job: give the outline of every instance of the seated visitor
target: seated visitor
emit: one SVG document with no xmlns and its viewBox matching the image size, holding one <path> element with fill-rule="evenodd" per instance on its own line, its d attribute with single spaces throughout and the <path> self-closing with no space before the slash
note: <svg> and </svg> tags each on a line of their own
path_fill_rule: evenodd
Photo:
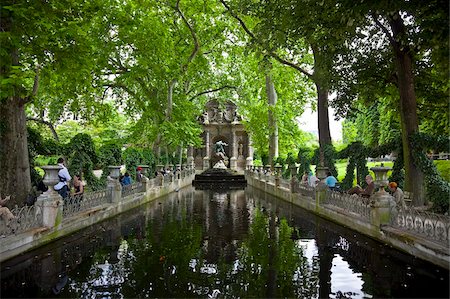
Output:
<svg viewBox="0 0 450 299">
<path fill-rule="evenodd" d="M 308 173 L 309 172 L 305 171 L 302 177 L 301 182 L 302 184 L 307 185 L 308 183 Z"/>
<path fill-rule="evenodd" d="M 348 194 L 356 194 L 365 197 L 369 197 L 373 194 L 375 189 L 375 185 L 373 179 L 371 175 L 367 175 L 365 178 L 365 180 L 367 184 L 366 188 L 362 188 L 358 185 L 352 188 L 347 191 Z"/>
<path fill-rule="evenodd" d="M 396 182 L 390 182 L 388 186 L 390 191 L 392 192 L 392 196 L 394 197 L 396 205 L 398 210 L 401 210 L 406 208 L 406 205 L 404 199 L 404 195 L 403 191 L 399 188 Z"/>
<path fill-rule="evenodd" d="M 312 172 L 309 172 L 308 179 L 308 185 L 312 187 L 315 187 L 320 180 L 314 175 L 313 174 Z"/>
<path fill-rule="evenodd" d="M 132 181 L 131 182 L 131 178 L 128 172 L 126 172 L 123 179 L 122 180 L 122 186 L 131 185 Z"/>
<path fill-rule="evenodd" d="M 15 218 L 15 217 L 11 212 L 8 207 L 4 206 L 6 203 L 10 198 L 10 196 L 5 197 L 7 198 L 2 199 L 0 195 L 0 216 L 5 222 L 9 222 L 10 220 Z"/>
<path fill-rule="evenodd" d="M 335 190 L 336 188 L 337 179 L 332 175 L 330 171 L 327 172 L 327 177 L 325 179 L 325 183 L 331 190 Z"/>
</svg>

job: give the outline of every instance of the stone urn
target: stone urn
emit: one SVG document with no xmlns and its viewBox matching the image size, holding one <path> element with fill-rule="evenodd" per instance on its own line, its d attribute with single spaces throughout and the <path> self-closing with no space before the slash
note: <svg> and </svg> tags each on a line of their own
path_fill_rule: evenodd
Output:
<svg viewBox="0 0 450 299">
<path fill-rule="evenodd" d="M 370 168 L 374 173 L 375 177 L 375 185 L 379 187 L 379 189 L 371 198 L 371 207 L 375 208 L 372 212 L 372 217 L 376 220 L 375 224 L 377 225 L 389 223 L 393 212 L 395 213 L 395 202 L 393 197 L 389 193 L 385 191 L 385 188 L 388 184 L 388 178 L 387 173 L 393 168 L 389 167 L 385 167 L 382 163 L 382 165 Z"/>
<path fill-rule="evenodd" d="M 120 170 L 121 166 L 108 166 L 109 172 L 109 176 L 114 179 L 118 179 L 120 176 Z"/>
<path fill-rule="evenodd" d="M 387 172 L 393 169 L 390 167 L 386 167 L 382 162 L 381 165 L 370 168 L 374 173 L 375 177 L 375 185 L 379 187 L 379 191 L 385 191 L 384 188 L 385 187 L 389 184 Z"/>
<path fill-rule="evenodd" d="M 317 166 L 316 169 L 316 174 L 317 178 L 321 181 L 327 177 L 327 173 L 329 170 L 329 168 L 327 167 L 321 166 Z"/>
<path fill-rule="evenodd" d="M 59 170 L 63 168 L 62 167 L 58 165 L 48 165 L 44 166 L 40 166 L 45 172 L 43 180 L 43 182 L 48 188 L 48 193 L 56 193 L 56 192 L 53 187 L 59 182 L 59 178 L 58 176 Z"/>
</svg>

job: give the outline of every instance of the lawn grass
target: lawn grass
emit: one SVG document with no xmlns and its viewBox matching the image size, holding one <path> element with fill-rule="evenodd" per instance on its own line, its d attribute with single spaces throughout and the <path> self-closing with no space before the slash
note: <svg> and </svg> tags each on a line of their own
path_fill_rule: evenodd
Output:
<svg viewBox="0 0 450 299">
<path fill-rule="evenodd" d="M 442 178 L 448 182 L 450 182 L 450 160 L 435 160 L 434 162 Z M 341 162 L 335 164 L 338 174 L 337 178 L 340 182 L 345 178 L 346 172 L 347 162 Z M 383 163 L 387 167 L 393 167 L 393 161 L 387 161 L 385 162 L 368 162 L 367 165 L 369 169 L 369 173 L 371 175 L 375 178 L 373 173 L 370 169 L 375 166 L 379 166 Z M 355 172 L 355 177 L 353 185 L 356 185 L 356 169 Z M 389 171 L 387 176 L 391 176 L 391 171 Z M 315 166 L 312 166 L 311 169 L 315 170 Z"/>
</svg>

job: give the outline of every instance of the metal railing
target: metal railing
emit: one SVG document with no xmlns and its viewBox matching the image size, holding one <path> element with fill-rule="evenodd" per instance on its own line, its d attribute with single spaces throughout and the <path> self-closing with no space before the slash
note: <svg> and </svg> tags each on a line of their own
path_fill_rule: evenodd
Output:
<svg viewBox="0 0 450 299">
<path fill-rule="evenodd" d="M 446 215 L 441 215 L 426 211 L 417 210 L 413 208 L 406 208 L 398 211 L 397 216 L 393 218 L 392 225 L 398 229 L 409 231 L 437 242 L 446 247 L 449 247 L 450 233 L 450 217 Z"/>
<path fill-rule="evenodd" d="M 33 228 L 42 226 L 42 210 L 41 206 L 35 205 L 31 206 L 26 206 L 20 207 L 16 206 L 10 210 L 15 217 L 9 220 L 1 218 L 0 221 L 0 234 L 1 236 L 16 234 L 27 230 Z"/>
</svg>

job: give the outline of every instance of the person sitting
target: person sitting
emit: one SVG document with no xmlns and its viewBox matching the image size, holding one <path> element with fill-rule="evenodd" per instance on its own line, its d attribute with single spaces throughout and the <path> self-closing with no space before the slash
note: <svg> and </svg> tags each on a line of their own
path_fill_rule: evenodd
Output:
<svg viewBox="0 0 450 299">
<path fill-rule="evenodd" d="M 365 180 L 367 184 L 366 188 L 362 188 L 358 185 L 352 188 L 347 191 L 348 194 L 356 194 L 363 197 L 370 197 L 374 192 L 375 188 L 375 184 L 371 175 L 367 175 L 365 178 Z"/>
<path fill-rule="evenodd" d="M 10 201 L 10 196 L 8 196 L 3 199 L 2 199 L 0 195 L 0 216 L 5 222 L 9 222 L 11 220 L 15 218 L 15 217 L 9 209 L 9 208 L 5 206 L 6 203 L 9 199 Z"/>
<path fill-rule="evenodd" d="M 406 205 L 404 199 L 404 195 L 403 191 L 399 188 L 396 182 L 390 182 L 388 185 L 389 189 L 392 193 L 393 198 L 394 197 L 397 208 L 397 209 L 402 210 L 406 209 Z"/>
<path fill-rule="evenodd" d="M 310 171 L 308 175 L 308 185 L 311 187 L 316 187 L 317 184 L 320 180 Z"/>
<path fill-rule="evenodd" d="M 331 190 L 335 190 L 336 188 L 337 179 L 332 175 L 330 171 L 327 172 L 327 177 L 326 177 L 324 182 L 330 189 Z"/>
<path fill-rule="evenodd" d="M 309 172 L 305 171 L 302 177 L 301 182 L 303 185 L 307 185 L 308 183 L 308 173 Z"/>
<path fill-rule="evenodd" d="M 126 172 L 122 181 L 122 186 L 131 185 L 132 181 L 131 182 L 131 178 L 128 172 Z"/>
<path fill-rule="evenodd" d="M 59 181 L 54 187 L 54 190 L 58 192 L 64 200 L 67 198 L 69 194 L 69 190 L 68 183 L 71 179 L 71 177 L 65 165 L 64 160 L 61 156 L 57 162 L 58 164 L 61 168 L 58 173 Z"/>
</svg>

